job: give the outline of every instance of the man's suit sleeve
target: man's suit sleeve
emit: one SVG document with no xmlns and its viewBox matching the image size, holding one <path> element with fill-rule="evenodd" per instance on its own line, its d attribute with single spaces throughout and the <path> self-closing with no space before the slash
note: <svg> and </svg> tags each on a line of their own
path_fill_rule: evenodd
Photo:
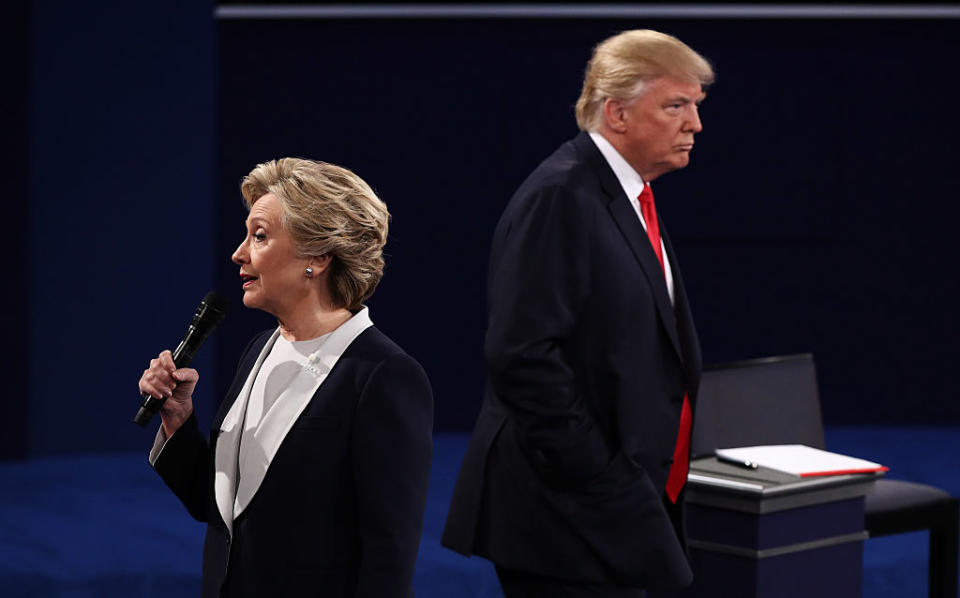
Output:
<svg viewBox="0 0 960 598">
<path fill-rule="evenodd" d="M 396 354 L 379 364 L 366 383 L 359 400 L 352 442 L 353 468 L 357 494 L 358 522 L 361 547 L 356 598 L 412 598 L 412 580 L 421 534 L 429 480 L 432 452 L 433 401 L 431 388 L 425 372 L 414 359 L 404 354 Z"/>
<path fill-rule="evenodd" d="M 587 481 L 606 468 L 613 454 L 595 419 L 577 391 L 577 376 L 565 353 L 565 344 L 575 331 L 590 291 L 591 236 L 595 226 L 599 203 L 593 198 L 579 197 L 566 185 L 538 189 L 529 195 L 517 197 L 498 228 L 492 253 L 489 287 L 489 318 L 485 349 L 490 378 L 497 397 L 511 408 L 511 414 L 519 422 L 520 442 L 537 472 L 551 485 L 574 485 Z"/>
</svg>

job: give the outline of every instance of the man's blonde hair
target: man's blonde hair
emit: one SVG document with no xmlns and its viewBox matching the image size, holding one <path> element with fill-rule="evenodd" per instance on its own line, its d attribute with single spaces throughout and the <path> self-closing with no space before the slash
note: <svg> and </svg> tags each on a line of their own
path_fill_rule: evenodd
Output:
<svg viewBox="0 0 960 598">
<path fill-rule="evenodd" d="M 330 296 L 335 305 L 355 311 L 372 295 L 383 274 L 384 264 L 382 250 L 386 242 L 390 216 L 386 206 L 376 195 L 369 185 L 350 170 L 328 163 L 297 158 L 283 158 L 258 164 L 241 182 L 241 191 L 248 209 L 261 197 L 270 192 L 278 198 L 282 207 L 281 224 L 292 237 L 296 249 L 302 258 L 328 254 L 332 257 L 328 279 Z"/>
<path fill-rule="evenodd" d="M 647 82 L 660 77 L 667 76 L 707 85 L 713 82 L 714 74 L 710 63 L 698 53 L 675 37 L 652 30 L 630 30 L 608 38 L 596 46 L 586 69 L 582 91 L 576 105 L 576 117 L 579 128 L 584 131 L 598 131 L 602 122 L 604 101 L 609 98 L 629 102 L 642 95 Z"/>
</svg>

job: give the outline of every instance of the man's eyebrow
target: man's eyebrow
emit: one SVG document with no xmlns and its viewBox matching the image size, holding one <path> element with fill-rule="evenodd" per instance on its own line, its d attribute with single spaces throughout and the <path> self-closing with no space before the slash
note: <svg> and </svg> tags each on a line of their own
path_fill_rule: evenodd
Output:
<svg viewBox="0 0 960 598">
<path fill-rule="evenodd" d="M 694 103 L 699 104 L 707 97 L 707 93 L 703 90 L 695 99 L 689 96 L 684 94 L 680 94 L 672 98 L 669 102 L 678 102 L 684 104 Z"/>
</svg>

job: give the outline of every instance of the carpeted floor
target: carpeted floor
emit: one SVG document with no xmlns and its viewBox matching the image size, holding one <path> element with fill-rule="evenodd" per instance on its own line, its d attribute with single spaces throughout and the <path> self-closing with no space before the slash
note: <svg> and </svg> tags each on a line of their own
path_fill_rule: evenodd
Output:
<svg viewBox="0 0 960 598">
<path fill-rule="evenodd" d="M 146 463 L 146 446 L 143 453 L 59 457 L 0 464 L 0 596 L 12 598 L 43 597 L 86 598 L 168 598 L 198 595 L 203 525 L 194 522 Z M 466 436 L 438 435 L 435 439 L 435 457 L 424 532 L 414 585 L 418 598 L 500 597 L 491 565 L 480 559 L 466 559 L 439 546 L 439 538 L 457 471 L 466 443 Z M 836 427 L 827 429 L 828 449 L 889 464 L 889 477 L 931 483 L 960 496 L 960 427 Z M 863 598 L 926 597 L 927 534 L 923 532 L 868 540 L 865 545 Z"/>
</svg>

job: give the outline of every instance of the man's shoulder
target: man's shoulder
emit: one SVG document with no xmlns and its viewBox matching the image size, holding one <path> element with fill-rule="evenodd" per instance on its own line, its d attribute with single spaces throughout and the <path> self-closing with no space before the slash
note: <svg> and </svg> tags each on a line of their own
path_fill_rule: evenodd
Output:
<svg viewBox="0 0 960 598">
<path fill-rule="evenodd" d="M 549 156 L 540 163 L 528 177 L 521 188 L 533 184 L 551 184 L 566 183 L 587 178 L 595 178 L 595 162 L 589 152 L 592 141 L 585 135 L 580 135 L 562 144 Z"/>
<path fill-rule="evenodd" d="M 514 201 L 525 201 L 535 197 L 566 197 L 574 199 L 593 195 L 600 184 L 600 174 L 598 170 L 598 156 L 602 161 L 602 156 L 586 134 L 581 134 L 559 146 L 555 151 L 537 166 L 520 186 L 515 194 Z"/>
</svg>

